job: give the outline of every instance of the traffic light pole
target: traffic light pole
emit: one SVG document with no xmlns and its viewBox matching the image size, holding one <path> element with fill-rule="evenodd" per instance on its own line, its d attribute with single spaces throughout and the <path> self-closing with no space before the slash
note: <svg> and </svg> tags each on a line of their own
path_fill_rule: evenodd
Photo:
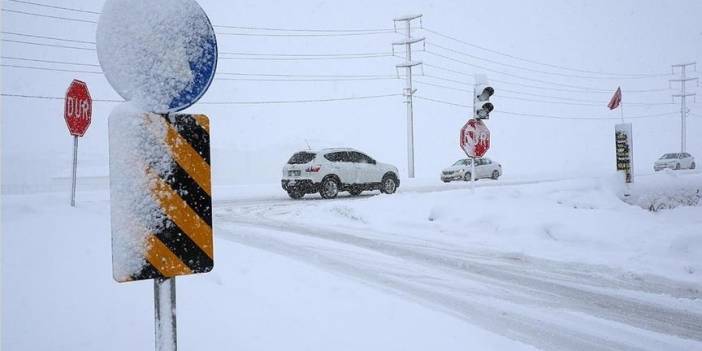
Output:
<svg viewBox="0 0 702 351">
<path fill-rule="evenodd" d="M 681 110 L 680 108 L 681 116 L 681 152 L 686 152 L 686 123 L 687 109 L 686 98 L 689 96 L 694 96 L 697 94 L 691 93 L 691 94 L 686 92 L 686 86 L 688 81 L 698 81 L 698 78 L 687 78 L 687 66 L 696 66 L 696 62 L 681 64 L 677 64 L 672 66 L 673 71 L 674 73 L 676 68 L 679 68 L 681 76 L 680 79 L 669 80 L 672 82 L 676 82 L 681 84 L 681 94 L 674 94 L 673 98 L 679 97 L 681 100 Z"/>
<path fill-rule="evenodd" d="M 408 178 L 415 178 L 414 145 L 413 95 L 417 90 L 413 88 L 412 79 L 412 68 L 421 64 L 421 62 L 412 62 L 412 45 L 424 41 L 424 38 L 413 39 L 411 35 L 411 22 L 416 19 L 421 19 L 421 15 L 416 15 L 393 19 L 396 26 L 398 22 L 405 22 L 406 39 L 402 41 L 393 43 L 393 53 L 396 45 L 401 45 L 405 47 L 406 59 L 404 64 L 396 65 L 396 68 L 406 68 L 406 86 L 402 94 L 406 97 L 407 113 L 407 144 L 408 166 Z"/>
</svg>

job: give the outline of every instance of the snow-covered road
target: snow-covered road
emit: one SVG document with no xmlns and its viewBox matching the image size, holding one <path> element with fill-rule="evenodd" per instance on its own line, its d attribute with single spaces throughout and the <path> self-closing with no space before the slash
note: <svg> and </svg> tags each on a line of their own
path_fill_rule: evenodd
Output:
<svg viewBox="0 0 702 351">
<path fill-rule="evenodd" d="M 398 208 L 398 201 L 407 204 L 406 217 L 412 217 L 411 205 L 436 200 L 435 186 L 413 188 L 412 195 L 361 197 L 351 205 L 347 198 L 327 201 L 291 201 L 271 198 L 263 202 L 230 200 L 219 202 L 215 212 L 218 238 L 261 249 L 296 259 L 441 311 L 499 335 L 545 350 L 685 350 L 702 349 L 702 285 L 665 278 L 659 275 L 633 272 L 622 268 L 585 262 L 544 258 L 527 250 L 526 254 L 488 245 L 466 245 L 457 238 L 430 231 L 420 226 L 410 228 L 389 210 L 387 217 L 378 212 L 379 220 L 357 209 L 371 207 L 386 201 Z M 590 189 L 587 183 L 555 185 L 570 194 L 569 198 L 580 206 L 587 205 L 586 211 L 599 211 L 597 201 L 587 197 L 572 196 L 573 189 Z M 465 184 L 442 188 L 444 197 L 466 197 Z M 508 189 L 515 184 L 486 183 L 482 186 L 505 188 L 500 191 L 516 198 L 515 191 L 528 193 L 530 189 Z M 484 188 L 477 196 L 500 199 L 491 189 Z M 552 189 L 536 184 L 540 196 L 551 196 Z M 429 222 L 433 222 L 432 213 L 441 218 L 441 210 L 429 209 Z M 649 216 L 641 210 L 633 210 L 638 215 Z M 378 220 L 385 225 L 374 225 L 373 220 Z M 507 213 L 518 217 L 520 213 Z"/>
</svg>

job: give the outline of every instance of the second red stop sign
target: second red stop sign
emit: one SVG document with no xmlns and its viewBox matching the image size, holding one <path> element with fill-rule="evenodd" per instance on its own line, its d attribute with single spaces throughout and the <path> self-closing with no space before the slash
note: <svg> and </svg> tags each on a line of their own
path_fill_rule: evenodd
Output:
<svg viewBox="0 0 702 351">
<path fill-rule="evenodd" d="M 471 119 L 462 127 L 460 134 L 460 147 L 469 157 L 478 158 L 484 156 L 490 147 L 490 132 L 486 125 L 480 119 Z"/>
</svg>

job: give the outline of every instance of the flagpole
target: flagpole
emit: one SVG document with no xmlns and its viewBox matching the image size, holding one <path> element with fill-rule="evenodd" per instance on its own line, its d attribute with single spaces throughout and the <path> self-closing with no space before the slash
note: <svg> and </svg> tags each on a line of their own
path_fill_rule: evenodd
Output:
<svg viewBox="0 0 702 351">
<path fill-rule="evenodd" d="M 621 120 L 623 124 L 624 122 L 623 105 L 623 102 L 620 102 L 620 106 L 619 106 L 621 114 Z"/>
<path fill-rule="evenodd" d="M 621 120 L 623 124 L 624 122 L 623 105 L 623 94 L 621 92 L 621 88 L 619 88 L 620 90 L 620 107 L 619 105 L 621 116 Z"/>
</svg>

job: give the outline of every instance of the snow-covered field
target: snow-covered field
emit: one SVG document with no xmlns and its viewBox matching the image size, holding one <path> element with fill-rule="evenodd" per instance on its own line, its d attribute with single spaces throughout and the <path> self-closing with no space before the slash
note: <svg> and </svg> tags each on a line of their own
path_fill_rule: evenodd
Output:
<svg viewBox="0 0 702 351">
<path fill-rule="evenodd" d="M 211 274 L 178 278 L 179 341 L 181 349 L 302 350 L 339 349 L 430 350 L 614 349 L 653 350 L 694 350 L 702 347 L 702 206 L 684 206 L 654 212 L 619 200 L 623 190 L 615 179 L 577 179 L 557 181 L 478 181 L 473 192 L 467 183 L 441 184 L 437 181 L 406 182 L 396 195 L 365 196 L 323 201 L 314 196 L 298 201 L 288 200 L 278 186 L 220 187 L 215 193 L 215 269 Z M 112 280 L 108 197 L 105 191 L 79 193 L 77 209 L 69 208 L 67 194 L 4 195 L 2 207 L 3 253 L 3 348 L 7 350 L 86 350 L 151 349 L 153 341 L 152 283 L 148 282 L 117 284 Z M 652 198 L 658 189 L 676 189 L 689 193 L 702 188 L 702 173 L 666 174 L 638 177 L 631 198 Z"/>
</svg>

